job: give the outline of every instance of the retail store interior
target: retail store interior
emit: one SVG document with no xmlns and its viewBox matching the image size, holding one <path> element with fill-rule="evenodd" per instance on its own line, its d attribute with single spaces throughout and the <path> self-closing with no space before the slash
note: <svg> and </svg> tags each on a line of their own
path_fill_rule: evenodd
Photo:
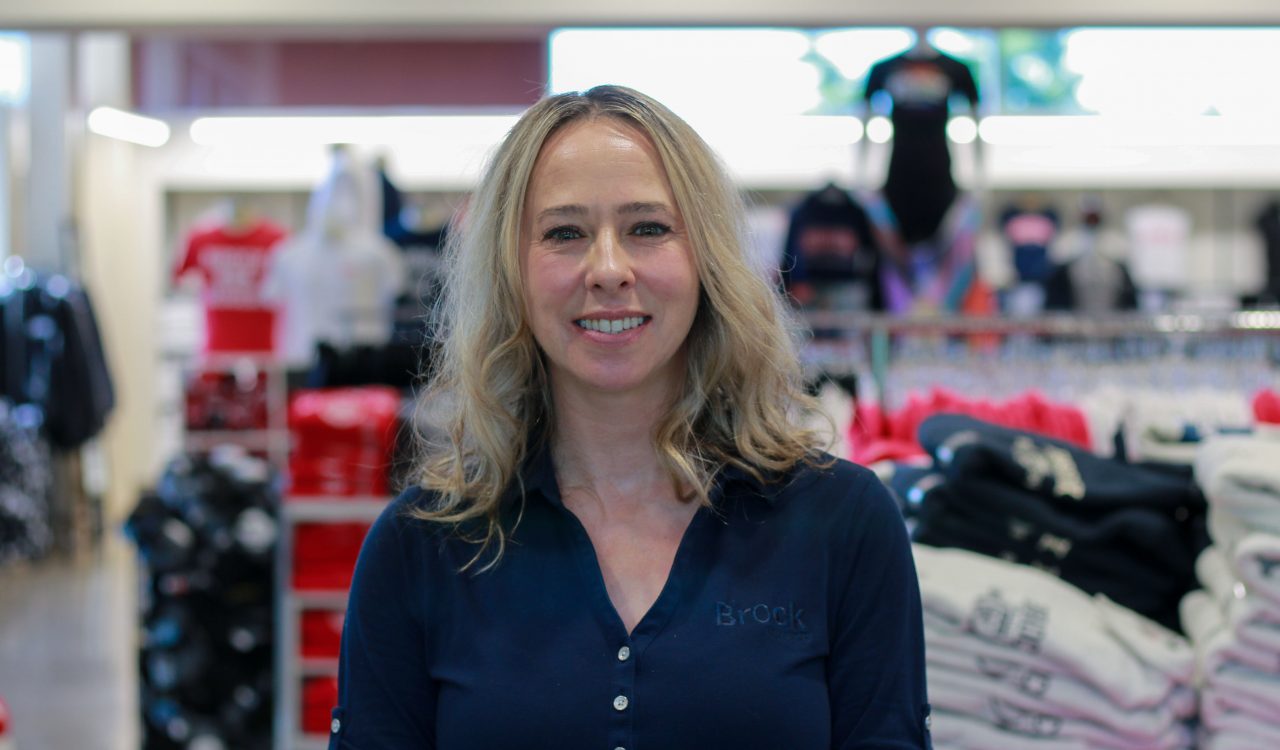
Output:
<svg viewBox="0 0 1280 750">
<path fill-rule="evenodd" d="M 833 455 L 873 468 L 897 498 L 920 571 L 934 748 L 1280 748 L 1280 378 L 1280 63 L 1280 6 L 1230 0 L 1212 9 L 1122 1 L 1053 9 L 982 0 L 963 10 L 924 0 L 851 7 L 821 0 L 697 11 L 660 1 L 650 13 L 567 1 L 487 12 L 464 3 L 239 4 L 208 10 L 50 0 L 0 15 L 0 750 L 302 750 L 332 746 L 344 607 L 361 541 L 389 500 L 416 481 L 414 439 L 436 429 L 422 386 L 436 356 L 433 322 L 449 238 L 465 224 L 470 196 L 489 156 L 523 111 L 546 95 L 617 83 L 649 93 L 690 123 L 719 156 L 748 206 L 742 251 L 805 324 L 798 354 Z"/>
</svg>

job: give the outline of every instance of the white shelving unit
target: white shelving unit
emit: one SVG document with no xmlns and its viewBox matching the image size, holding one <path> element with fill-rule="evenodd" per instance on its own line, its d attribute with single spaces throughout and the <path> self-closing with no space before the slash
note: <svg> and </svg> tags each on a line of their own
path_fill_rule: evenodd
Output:
<svg viewBox="0 0 1280 750">
<path fill-rule="evenodd" d="M 346 590 L 295 590 L 293 586 L 293 552 L 296 527 L 302 523 L 373 523 L 392 498 L 376 497 L 295 496 L 286 498 L 281 509 L 276 574 L 276 711 L 274 747 L 278 750 L 315 750 L 327 747 L 328 736 L 304 733 L 301 726 L 303 681 L 307 678 L 337 676 L 339 661 L 335 658 L 305 658 L 300 654 L 302 613 L 309 610 L 345 611 L 348 594 Z"/>
<path fill-rule="evenodd" d="M 265 375 L 267 423 L 265 427 L 252 429 L 185 429 L 185 417 L 182 438 L 183 448 L 187 450 L 207 451 L 224 444 L 236 445 L 252 451 L 265 453 L 271 464 L 283 473 L 287 467 L 290 444 L 290 437 L 287 421 L 287 386 L 284 365 L 273 356 L 256 353 L 221 353 L 212 355 L 199 355 L 181 363 L 183 371 L 233 373 L 246 369 Z"/>
</svg>

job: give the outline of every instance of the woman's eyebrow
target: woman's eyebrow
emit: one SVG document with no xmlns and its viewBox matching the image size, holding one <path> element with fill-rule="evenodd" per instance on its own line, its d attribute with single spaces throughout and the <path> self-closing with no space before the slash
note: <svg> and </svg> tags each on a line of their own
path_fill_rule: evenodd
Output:
<svg viewBox="0 0 1280 750">
<path fill-rule="evenodd" d="M 631 202 L 618 207 L 617 212 L 619 214 L 670 212 L 670 208 L 665 203 L 659 202 Z"/>
<path fill-rule="evenodd" d="M 585 206 L 578 204 L 567 204 L 569 205 L 553 206 L 543 210 L 538 213 L 536 219 L 541 220 L 549 217 L 568 216 L 573 217 L 584 216 L 589 212 Z"/>
</svg>

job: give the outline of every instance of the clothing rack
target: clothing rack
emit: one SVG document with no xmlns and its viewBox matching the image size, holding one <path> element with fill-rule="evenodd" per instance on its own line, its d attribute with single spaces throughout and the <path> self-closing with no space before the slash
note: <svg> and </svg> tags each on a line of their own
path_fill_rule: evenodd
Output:
<svg viewBox="0 0 1280 750">
<path fill-rule="evenodd" d="M 1280 308 L 1237 311 L 1144 314 L 1126 313 L 1096 317 L 1065 314 L 1054 314 L 1032 317 L 901 317 L 879 314 L 814 312 L 804 318 L 814 328 L 843 331 L 843 337 L 809 342 L 802 348 L 801 361 L 810 380 L 826 375 L 869 374 L 882 407 L 887 405 L 888 395 L 895 386 L 890 377 L 890 364 L 923 355 L 938 370 L 944 365 L 959 373 L 977 363 L 1007 367 L 1030 362 L 1062 368 L 1086 368 L 1105 361 L 1193 362 L 1220 359 L 1280 373 Z M 1238 374 L 1225 371 L 1223 378 Z M 1165 379 L 1177 374 L 1164 372 Z"/>
</svg>

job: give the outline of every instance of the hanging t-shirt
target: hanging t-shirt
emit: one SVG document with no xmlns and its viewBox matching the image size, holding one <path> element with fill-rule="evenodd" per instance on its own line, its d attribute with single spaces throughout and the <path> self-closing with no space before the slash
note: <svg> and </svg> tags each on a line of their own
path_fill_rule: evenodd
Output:
<svg viewBox="0 0 1280 750">
<path fill-rule="evenodd" d="M 1002 212 L 1000 222 L 1002 234 L 1012 252 L 1014 266 L 1020 280 L 1024 282 L 1042 283 L 1054 269 L 1049 257 L 1049 250 L 1058 233 L 1060 222 L 1057 212 L 1052 207 L 1027 208 L 1013 203 Z"/>
<path fill-rule="evenodd" d="M 964 95 L 975 108 L 979 98 L 976 83 L 968 67 L 960 61 L 941 53 L 924 57 L 908 52 L 882 61 L 873 66 L 868 76 L 865 95 L 868 99 L 879 92 L 887 93 L 892 100 L 893 146 L 884 193 L 897 217 L 906 243 L 912 243 L 928 238 L 934 234 L 955 197 L 956 188 L 951 175 L 951 165 L 946 133 L 949 97 L 953 94 Z"/>
<path fill-rule="evenodd" d="M 318 344 L 327 343 L 339 349 L 354 346 L 384 346 L 391 340 L 396 300 L 405 288 L 406 272 L 403 260 L 394 245 L 378 234 L 362 232 L 333 236 L 309 232 L 287 243 L 275 259 L 267 285 L 267 293 L 283 304 L 279 338 L 281 354 L 287 363 L 297 366 L 311 365 Z"/>
<path fill-rule="evenodd" d="M 1130 243 L 1130 267 L 1134 282 L 1140 290 L 1174 292 L 1185 291 L 1189 283 L 1189 247 L 1192 225 L 1188 211 L 1175 206 L 1160 204 L 1148 204 L 1134 207 L 1127 212 L 1125 221 Z"/>
<path fill-rule="evenodd" d="M 878 279 L 878 255 L 868 214 L 846 191 L 832 185 L 807 195 L 793 211 L 786 239 L 780 273 L 784 286 L 807 311 L 838 312 L 882 311 L 885 307 Z M 835 332 L 814 331 L 817 336 L 824 337 Z"/>
<path fill-rule="evenodd" d="M 209 352 L 269 352 L 273 350 L 274 306 L 263 296 L 263 284 L 272 253 L 286 234 L 285 230 L 267 221 L 261 221 L 243 230 L 225 226 L 195 231 L 189 236 L 183 259 L 175 272 L 175 279 L 190 272 L 199 273 L 203 281 L 202 302 L 205 311 L 206 331 L 205 350 Z"/>
</svg>

